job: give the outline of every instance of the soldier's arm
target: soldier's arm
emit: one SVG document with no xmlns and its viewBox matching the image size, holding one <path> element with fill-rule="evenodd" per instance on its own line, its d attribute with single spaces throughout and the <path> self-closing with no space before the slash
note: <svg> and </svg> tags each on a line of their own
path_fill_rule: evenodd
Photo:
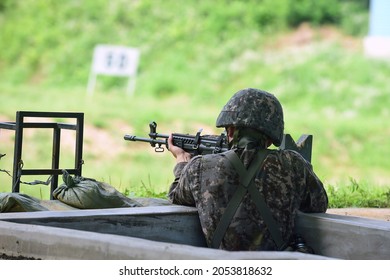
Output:
<svg viewBox="0 0 390 280">
<path fill-rule="evenodd" d="M 306 185 L 303 194 L 304 196 L 301 205 L 301 211 L 306 212 L 326 212 L 328 205 L 328 197 L 325 189 L 321 181 L 314 172 L 310 163 L 305 166 L 306 180 Z"/>
<path fill-rule="evenodd" d="M 174 169 L 174 174 L 175 178 L 172 184 L 171 184 L 168 196 L 172 203 L 177 204 L 191 206 L 195 206 L 194 190 L 199 188 L 199 172 L 201 163 L 200 156 L 193 157 L 189 163 L 185 162 L 181 162 L 177 163 Z"/>
</svg>

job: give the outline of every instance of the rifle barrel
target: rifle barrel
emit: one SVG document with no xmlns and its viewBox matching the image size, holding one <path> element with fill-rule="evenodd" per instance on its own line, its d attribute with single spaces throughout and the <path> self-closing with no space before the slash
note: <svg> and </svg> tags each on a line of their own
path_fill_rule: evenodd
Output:
<svg viewBox="0 0 390 280">
<path fill-rule="evenodd" d="M 167 141 L 166 140 L 162 140 L 149 138 L 138 137 L 133 135 L 126 134 L 124 137 L 125 140 L 130 141 L 136 141 L 147 142 L 153 144 L 153 145 L 156 144 L 166 145 L 167 143 Z"/>
</svg>

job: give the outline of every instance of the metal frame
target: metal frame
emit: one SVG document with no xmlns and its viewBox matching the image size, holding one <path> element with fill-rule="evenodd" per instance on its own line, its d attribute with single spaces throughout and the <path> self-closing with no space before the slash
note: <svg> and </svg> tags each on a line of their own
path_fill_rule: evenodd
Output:
<svg viewBox="0 0 390 280">
<path fill-rule="evenodd" d="M 309 162 L 311 162 L 312 155 L 312 151 L 313 135 L 309 135 L 305 134 L 301 135 L 301 136 L 296 143 L 290 134 L 285 134 L 284 133 L 282 142 L 279 148 L 283 150 L 292 150 L 296 151 L 302 155 L 304 159 L 305 159 Z"/>
<path fill-rule="evenodd" d="M 14 156 L 12 186 L 12 192 L 20 192 L 20 177 L 23 175 L 52 175 L 51 186 L 50 199 L 54 199 L 52 193 L 58 185 L 58 175 L 62 174 L 62 169 L 59 169 L 60 147 L 61 130 L 64 129 L 76 131 L 75 159 L 74 168 L 66 169 L 70 174 L 81 176 L 82 170 L 82 162 L 84 121 L 84 113 L 60 112 L 46 112 L 24 111 L 16 111 L 16 122 L 4 122 L 0 123 L 0 128 L 12 130 L 15 130 Z M 23 132 L 25 128 L 44 128 L 53 129 L 52 163 L 51 169 L 22 169 L 23 162 L 22 160 Z M 72 124 L 51 122 L 25 122 L 25 117 L 42 118 L 57 118 L 76 119 L 76 124 Z"/>
</svg>

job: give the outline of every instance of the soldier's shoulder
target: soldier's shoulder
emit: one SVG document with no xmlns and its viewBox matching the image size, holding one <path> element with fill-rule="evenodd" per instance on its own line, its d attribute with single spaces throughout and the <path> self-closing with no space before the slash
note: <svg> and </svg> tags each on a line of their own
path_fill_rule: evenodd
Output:
<svg viewBox="0 0 390 280">
<path fill-rule="evenodd" d="M 293 162 L 301 162 L 305 163 L 306 161 L 300 153 L 296 151 L 287 149 L 285 150 L 274 150 L 270 153 L 277 156 L 282 160 Z"/>
</svg>

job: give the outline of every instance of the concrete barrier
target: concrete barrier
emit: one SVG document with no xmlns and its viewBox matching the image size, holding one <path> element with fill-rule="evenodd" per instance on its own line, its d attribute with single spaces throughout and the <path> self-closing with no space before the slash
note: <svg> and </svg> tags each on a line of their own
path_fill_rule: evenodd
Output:
<svg viewBox="0 0 390 280">
<path fill-rule="evenodd" d="M 197 212 L 195 208 L 182 206 L 152 206 L 150 207 L 118 208 L 112 209 L 86 210 L 58 211 L 45 211 L 18 213 L 10 213 L 0 214 L 0 220 L 13 222 L 17 223 L 38 225 L 79 230 L 92 232 L 112 234 L 124 236 L 137 237 L 150 240 L 190 245 L 200 247 L 207 247 L 202 233 Z"/>
<path fill-rule="evenodd" d="M 322 255 L 329 256 L 336 258 L 360 260 L 377 259 L 390 260 L 390 222 L 364 218 L 330 214 L 312 214 L 300 213 L 297 222 L 297 228 L 299 233 L 303 235 L 306 241 L 312 246 L 315 251 Z"/>
<path fill-rule="evenodd" d="M 191 207 L 179 206 L 154 206 L 150 207 L 124 208 L 91 210 L 48 211 L 0 214 L 0 254 L 48 259 L 234 259 L 323 259 L 330 258 L 353 259 L 390 259 L 390 223 L 376 220 L 327 214 L 309 214 L 299 213 L 297 223 L 298 231 L 314 249 L 317 255 L 311 255 L 292 252 L 229 252 L 207 248 L 202 234 L 196 209 Z"/>
<path fill-rule="evenodd" d="M 311 255 L 293 252 L 231 252 L 220 250 L 172 243 L 152 241 L 146 239 L 124 236 L 52 227 L 29 224 L 21 224 L 17 223 L 0 221 L 0 255 L 3 254 L 9 257 L 28 258 L 51 260 L 124 260 L 122 259 L 130 260 L 134 259 L 139 260 L 179 260 L 202 259 L 211 259 L 215 260 L 222 259 L 269 259 L 274 260 L 281 259 L 285 260 L 324 259 L 329 259 L 322 256 Z"/>
</svg>

